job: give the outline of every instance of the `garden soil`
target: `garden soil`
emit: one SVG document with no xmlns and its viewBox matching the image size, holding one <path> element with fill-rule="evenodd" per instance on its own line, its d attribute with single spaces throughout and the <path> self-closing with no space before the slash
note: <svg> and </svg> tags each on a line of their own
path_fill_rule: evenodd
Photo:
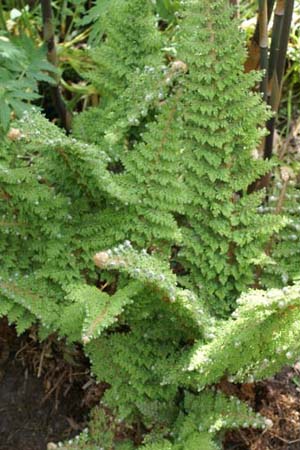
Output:
<svg viewBox="0 0 300 450">
<path fill-rule="evenodd" d="M 69 439 L 80 432 L 87 424 L 90 409 L 98 403 L 107 385 L 97 383 L 91 378 L 88 360 L 84 356 L 81 348 L 76 346 L 70 348 L 53 336 L 41 343 L 38 339 L 37 331 L 33 328 L 22 336 L 17 338 L 14 328 L 9 326 L 5 320 L 0 320 L 0 450 L 46 450 L 49 442 L 57 442 Z M 300 364 L 293 367 L 286 368 L 277 376 L 266 381 L 253 384 L 235 385 L 224 382 L 220 383 L 219 388 L 229 395 L 236 395 L 273 422 L 273 427 L 265 431 L 244 429 L 227 433 L 224 442 L 224 450 L 300 450 Z"/>
<path fill-rule="evenodd" d="M 38 342 L 35 329 L 18 339 L 15 332 L 3 319 L 0 323 L 0 450 L 46 450 L 48 442 L 57 442 L 69 439 L 80 432 L 87 425 L 89 409 L 98 403 L 103 391 L 103 386 L 96 384 L 89 374 L 89 365 L 80 349 L 74 348 L 67 350 L 65 344 L 60 342 L 53 336 L 42 343 Z"/>
</svg>

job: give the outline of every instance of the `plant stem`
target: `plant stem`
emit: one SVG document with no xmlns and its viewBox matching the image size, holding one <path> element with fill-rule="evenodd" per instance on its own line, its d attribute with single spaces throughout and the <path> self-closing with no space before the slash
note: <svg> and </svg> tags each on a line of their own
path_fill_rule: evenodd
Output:
<svg viewBox="0 0 300 450">
<path fill-rule="evenodd" d="M 267 101 L 268 76 L 268 9 L 267 0 L 259 0 L 259 36 L 260 58 L 260 69 L 264 71 L 263 78 L 261 82 L 261 91 L 263 95 L 264 100 Z"/>
<path fill-rule="evenodd" d="M 47 48 L 47 55 L 48 61 L 52 63 L 57 68 L 58 62 L 56 48 L 55 44 L 54 29 L 53 14 L 51 4 L 51 0 L 41 0 L 42 13 L 43 27 L 43 38 Z M 57 73 L 53 75 L 56 84 L 52 88 L 52 95 L 54 102 L 56 108 L 63 126 L 69 132 L 71 128 L 71 115 L 66 106 L 64 101 L 62 97 L 60 86 L 60 77 Z"/>
<path fill-rule="evenodd" d="M 290 30 L 292 19 L 293 12 L 294 8 L 294 0 L 286 0 L 282 29 L 278 58 L 277 67 L 277 74 L 279 86 L 282 88 L 282 81 L 285 67 L 286 57 L 288 45 Z"/>
<path fill-rule="evenodd" d="M 260 50 L 259 46 L 260 34 L 260 17 L 258 14 L 258 17 L 255 30 L 249 47 L 248 56 L 247 60 L 245 64 L 245 71 L 248 72 L 252 70 L 257 70 L 259 66 L 260 58 Z M 275 2 L 275 0 L 267 0 L 267 18 L 268 24 L 271 17 Z"/>
<path fill-rule="evenodd" d="M 272 84 L 272 79 L 276 65 L 277 65 L 279 49 L 280 39 L 282 29 L 282 25 L 284 14 L 285 0 L 278 0 L 276 5 L 274 17 L 274 22 L 272 32 L 271 46 L 270 50 L 269 69 L 269 80 Z"/>
<path fill-rule="evenodd" d="M 277 48 L 272 63 L 272 77 L 270 103 L 273 112 L 277 113 L 279 108 L 281 96 L 283 76 L 285 68 L 287 50 L 294 5 L 294 0 L 286 0 L 284 3 L 282 0 L 278 0 L 276 5 L 277 15 L 282 14 L 280 29 L 275 32 L 278 34 L 280 30 L 280 35 L 275 37 L 276 41 L 275 42 Z M 264 155 L 264 159 L 271 159 L 273 152 L 273 141 L 275 125 L 275 115 L 267 122 L 267 128 L 269 133 L 265 140 Z"/>
</svg>

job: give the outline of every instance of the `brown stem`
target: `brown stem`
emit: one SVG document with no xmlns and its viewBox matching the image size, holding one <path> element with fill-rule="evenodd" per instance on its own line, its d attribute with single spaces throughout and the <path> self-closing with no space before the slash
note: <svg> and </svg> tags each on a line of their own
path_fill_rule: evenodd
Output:
<svg viewBox="0 0 300 450">
<path fill-rule="evenodd" d="M 289 37 L 293 11 L 294 7 L 294 0 L 286 0 L 284 3 L 282 0 L 278 0 L 276 8 L 276 15 L 280 17 L 280 23 L 276 25 L 281 27 L 277 31 L 280 35 L 275 37 L 276 41 L 276 54 L 274 57 L 275 61 L 272 61 L 272 87 L 270 99 L 270 104 L 274 113 L 277 113 L 279 108 L 283 81 Z M 269 133 L 265 141 L 264 156 L 265 160 L 271 158 L 273 153 L 273 140 L 275 125 L 275 117 L 274 117 L 268 121 L 267 126 Z M 274 26 L 277 24 L 274 20 Z M 283 13 L 283 6 L 284 8 L 284 16 Z"/>
<path fill-rule="evenodd" d="M 286 58 L 287 51 L 291 25 L 293 12 L 294 8 L 294 0 L 286 1 L 283 21 L 281 37 L 280 42 L 279 52 L 277 66 L 277 74 L 279 86 L 282 87 L 282 83 L 285 66 Z"/>
<path fill-rule="evenodd" d="M 57 68 L 58 61 L 55 43 L 55 33 L 51 0 L 41 0 L 42 15 L 43 27 L 43 38 L 47 48 L 47 60 L 51 63 Z M 58 74 L 53 74 L 53 78 L 55 81 L 55 85 L 51 87 L 52 94 L 53 100 L 62 124 L 64 128 L 69 132 L 71 128 L 71 115 L 66 106 L 61 93 L 60 82 L 60 78 Z"/>
<path fill-rule="evenodd" d="M 269 77 L 270 83 L 272 86 L 272 79 L 277 65 L 278 57 L 282 27 L 283 18 L 284 16 L 285 0 L 277 0 L 274 16 L 274 20 L 272 32 L 271 46 L 270 50 L 269 73 Z"/>
<path fill-rule="evenodd" d="M 258 69 L 259 66 L 260 56 L 259 42 L 260 38 L 260 26 L 259 15 L 258 17 L 255 30 L 249 46 L 248 53 L 248 57 L 245 63 L 245 71 L 247 72 Z M 267 0 L 267 20 L 269 24 L 272 13 L 274 6 L 275 0 Z"/>
<path fill-rule="evenodd" d="M 261 91 L 263 95 L 264 100 L 267 101 L 268 77 L 268 9 L 267 0 L 259 0 L 259 36 L 260 58 L 260 69 L 265 71 L 261 83 Z"/>
</svg>

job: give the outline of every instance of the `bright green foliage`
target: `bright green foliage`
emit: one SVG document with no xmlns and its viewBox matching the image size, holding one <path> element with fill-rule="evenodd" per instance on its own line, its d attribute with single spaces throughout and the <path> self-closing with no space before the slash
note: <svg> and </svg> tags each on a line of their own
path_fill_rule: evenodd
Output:
<svg viewBox="0 0 300 450">
<path fill-rule="evenodd" d="M 161 252 L 169 252 L 170 246 L 181 241 L 181 232 L 172 212 L 181 213 L 185 210 L 183 206 L 187 201 L 186 190 L 183 181 L 184 166 L 182 160 L 182 150 L 179 139 L 179 133 L 182 126 L 182 119 L 177 104 L 181 95 L 180 88 L 173 87 L 175 92 L 161 106 L 159 98 L 164 93 L 167 98 L 168 82 L 177 83 L 183 74 L 171 70 L 167 79 L 161 86 L 159 93 L 152 89 L 144 96 L 143 101 L 149 104 L 153 101 L 158 109 L 156 120 L 145 125 L 146 131 L 141 135 L 141 139 L 129 152 L 125 152 L 119 155 L 124 171 L 120 174 L 110 174 L 113 185 L 118 187 L 119 204 L 115 204 L 105 212 L 108 221 L 112 217 L 121 222 L 118 227 L 121 240 L 129 239 L 141 248 L 152 246 Z M 112 129 L 105 137 L 105 143 L 108 139 L 112 142 L 119 142 L 118 132 Z M 122 123 L 118 122 L 113 127 L 122 132 Z"/>
<path fill-rule="evenodd" d="M 239 299 L 239 306 L 232 319 L 212 325 L 214 334 L 209 335 L 211 342 L 204 344 L 203 339 L 186 353 L 182 345 L 197 339 L 192 328 L 188 329 L 184 327 L 174 303 L 162 302 L 153 288 L 138 293 L 138 299 L 125 310 L 119 326 L 113 333 L 93 341 L 86 348 L 93 364 L 93 370 L 99 378 L 111 383 L 111 387 L 106 393 L 103 400 L 106 406 L 113 410 L 120 420 L 132 421 L 140 414 L 144 423 L 153 428 L 157 422 L 164 425 L 167 431 L 178 413 L 178 386 L 185 386 L 196 390 L 200 390 L 228 375 L 231 381 L 251 381 L 269 376 L 285 364 L 295 359 L 299 352 L 299 306 L 300 296 L 299 285 L 281 290 L 253 291 Z M 244 405 L 232 400 L 228 406 L 228 414 L 219 418 L 217 410 L 225 411 L 222 402 L 226 402 L 225 397 L 217 397 L 215 406 L 211 406 L 208 399 L 211 396 L 205 393 L 195 397 L 202 409 L 201 431 L 210 430 L 212 437 L 224 428 L 258 426 L 262 423 L 260 419 L 248 413 Z M 106 258 L 108 252 L 103 252 L 97 257 L 117 270 L 121 264 L 124 271 L 129 260 L 128 272 L 148 285 L 155 284 L 159 290 L 161 280 L 156 276 L 154 263 L 149 275 L 149 264 L 144 263 L 144 258 L 152 260 L 151 256 L 141 255 L 139 259 L 137 253 L 121 249 L 123 253 Z M 184 421 L 184 427 L 199 427 L 199 413 L 196 420 L 193 415 Z M 191 440 L 188 448 L 194 448 L 197 442 L 206 436 L 195 436 L 187 430 Z M 141 264 L 139 271 L 132 271 L 133 262 L 136 270 L 139 260 Z M 159 328 L 153 325 L 159 320 Z"/>
<path fill-rule="evenodd" d="M 38 89 L 38 82 L 45 81 L 49 83 L 53 83 L 53 79 L 44 71 L 54 72 L 55 68 L 47 61 L 44 47 L 36 48 L 35 43 L 26 35 L 8 38 L 0 35 L 0 133 L 7 130 L 10 120 L 10 115 L 12 111 L 18 116 L 30 107 L 30 102 L 39 98 Z"/>
<path fill-rule="evenodd" d="M 186 168 L 185 182 L 189 197 L 189 203 L 185 210 L 187 225 L 182 231 L 184 236 L 182 254 L 185 264 L 190 270 L 190 276 L 193 287 L 199 289 L 201 294 L 218 314 L 225 313 L 234 302 L 237 294 L 253 283 L 254 271 L 253 260 L 261 254 L 272 230 L 279 228 L 279 221 L 270 216 L 258 217 L 256 209 L 260 202 L 260 196 L 256 194 L 248 195 L 247 190 L 252 183 L 268 170 L 268 163 L 252 158 L 252 152 L 264 133 L 261 127 L 267 116 L 266 110 L 259 97 L 250 91 L 258 77 L 255 73 L 243 74 L 243 66 L 245 51 L 243 45 L 243 35 L 237 32 L 237 24 L 230 19 L 231 11 L 225 1 L 204 1 L 198 2 L 189 2 L 185 20 L 179 33 L 177 49 L 179 60 L 183 60 L 188 66 L 188 73 L 183 82 L 183 94 L 181 98 L 181 107 L 184 126 L 181 144 Z"/>
<path fill-rule="evenodd" d="M 101 268 L 113 269 L 125 274 L 156 291 L 156 295 L 166 302 L 173 304 L 172 308 L 175 314 L 188 321 L 190 327 L 193 322 L 198 327 L 203 328 L 203 332 L 207 328 L 212 327 L 212 320 L 207 313 L 201 303 L 191 291 L 182 289 L 177 287 L 177 278 L 170 270 L 167 264 L 161 259 L 149 254 L 144 250 L 138 252 L 133 249 L 129 240 L 111 250 L 104 252 L 97 253 L 94 258 L 96 265 Z"/>
<path fill-rule="evenodd" d="M 70 138 L 36 112 L 26 113 L 1 143 L 0 154 L 0 316 L 6 315 L 21 333 L 35 321 L 39 324 L 42 338 L 53 332 L 69 341 L 81 342 L 98 380 L 109 383 L 101 404 L 94 412 L 89 432 L 84 432 L 75 442 L 65 445 L 67 449 L 94 450 L 99 446 L 127 450 L 135 448 L 133 442 L 118 442 L 118 430 L 138 427 L 141 431 L 139 447 L 150 450 L 215 450 L 219 447 L 223 430 L 239 427 L 261 427 L 265 422 L 245 405 L 214 390 L 213 385 L 226 376 L 229 382 L 249 382 L 274 374 L 282 365 L 296 360 L 300 349 L 299 284 L 281 289 L 253 290 L 242 295 L 233 316 L 219 321 L 212 312 L 223 316 L 235 303 L 239 293 L 253 283 L 255 263 L 262 255 L 269 237 L 279 226 L 277 217 L 259 214 L 260 195 L 247 195 L 247 187 L 269 168 L 269 164 L 253 159 L 251 152 L 264 132 L 259 127 L 266 117 L 265 109 L 256 95 L 249 93 L 256 76 L 242 74 L 244 52 L 225 0 L 188 2 L 178 38 L 178 59 L 164 72 L 154 62 L 161 59 L 160 47 L 150 40 L 131 42 L 135 28 L 128 26 L 131 57 L 137 52 L 143 59 L 135 101 L 129 102 L 135 85 L 124 74 L 136 69 L 128 63 L 124 73 L 110 72 L 110 66 L 101 66 L 99 85 L 108 90 L 104 110 L 118 111 L 99 132 L 99 146 Z M 132 1 L 111 3 L 118 7 L 112 17 L 113 38 L 103 42 L 103 55 L 110 55 L 109 44 L 113 45 L 114 70 L 125 49 L 114 43 L 114 38 L 125 41 L 120 26 L 131 10 L 135 12 L 136 30 L 147 35 L 147 24 L 151 11 L 149 4 Z M 116 109 L 119 93 L 127 98 L 121 109 Z M 151 51 L 155 57 L 150 68 L 143 68 Z M 113 165 L 109 154 L 117 155 L 120 166 Z M 134 144 L 131 126 L 136 127 Z M 141 111 L 147 103 L 146 115 Z"/>
<path fill-rule="evenodd" d="M 139 303 L 135 302 L 126 310 L 115 331 L 88 344 L 87 350 L 93 363 L 93 369 L 97 376 L 111 384 L 111 388 L 106 392 L 103 400 L 104 404 L 116 414 L 119 421 L 128 423 L 140 416 L 144 424 L 152 429 L 147 441 L 146 449 L 169 448 L 180 450 L 191 450 L 201 443 L 207 442 L 207 448 L 218 448 L 215 440 L 222 430 L 241 427 L 263 427 L 271 425 L 237 399 L 227 397 L 219 392 L 207 390 L 207 386 L 217 382 L 227 374 L 229 381 L 248 382 L 269 376 L 285 364 L 294 360 L 299 353 L 299 320 L 300 290 L 299 285 L 281 290 L 253 291 L 239 299 L 239 306 L 232 319 L 215 327 L 215 337 L 211 337 L 211 343 L 198 343 L 187 353 L 182 346 L 183 342 L 191 342 L 192 330 L 185 330 L 172 313 L 171 304 L 165 303 L 157 305 L 157 297 L 146 290 L 142 298 L 139 293 Z M 159 434 L 164 429 L 167 437 L 172 429 L 170 441 L 161 441 L 151 444 L 151 434 L 154 443 L 157 439 L 154 432 L 158 425 Z M 184 400 L 177 388 L 185 386 L 194 391 L 203 390 L 198 394 L 184 393 Z M 153 326 L 159 320 L 160 327 Z M 175 364 L 179 357 L 181 363 Z M 183 400 L 185 404 L 178 408 Z"/>
<path fill-rule="evenodd" d="M 8 293 L 17 302 L 40 319 L 50 329 L 57 329 L 58 325 L 56 306 L 63 304 L 71 284 L 88 281 L 96 284 L 97 275 L 90 257 L 104 241 L 100 236 L 94 237 L 100 232 L 99 218 L 100 208 L 95 205 L 103 186 L 110 190 L 108 183 L 99 183 L 99 175 L 103 174 L 110 177 L 106 171 L 107 157 L 96 149 L 67 138 L 62 132 L 39 115 L 33 112 L 33 116 L 26 114 L 19 124 L 17 140 L 10 143 L 2 144 L 0 171 L 1 214 L 0 241 L 1 275 Z M 39 301 L 35 300 L 38 294 Z"/>
<path fill-rule="evenodd" d="M 126 305 L 132 303 L 132 297 L 140 291 L 138 283 L 131 283 L 124 288 L 118 290 L 116 294 L 110 296 L 106 293 L 101 292 L 100 290 L 93 286 L 82 285 L 74 286 L 71 290 L 67 298 L 72 299 L 72 305 L 64 310 L 64 315 L 62 319 L 61 328 L 65 331 L 68 336 L 71 333 L 67 331 L 69 315 L 80 312 L 83 319 L 82 328 L 82 341 L 86 344 L 98 336 L 107 328 L 114 324 Z M 73 328 L 78 328 L 81 320 L 77 319 L 75 324 L 73 324 Z"/>
<path fill-rule="evenodd" d="M 100 42 L 102 37 L 104 33 L 102 21 L 103 16 L 109 8 L 111 4 L 111 0 L 96 0 L 94 4 L 79 21 L 79 25 L 93 25 L 91 31 L 89 35 L 89 44 L 96 44 Z"/>
<path fill-rule="evenodd" d="M 155 3 L 156 9 L 159 16 L 162 20 L 167 21 L 168 24 L 176 22 L 176 20 L 178 17 L 182 2 L 179 1 L 181 0 L 156 0 L 156 1 L 152 3 Z"/>
<path fill-rule="evenodd" d="M 138 185 L 135 204 L 128 210 L 123 208 L 122 214 L 129 216 L 131 227 L 126 233 L 134 243 L 142 247 L 146 244 L 147 248 L 153 246 L 163 251 L 164 247 L 170 248 L 170 244 L 181 242 L 181 234 L 172 212 L 183 212 L 183 206 L 187 201 L 187 193 L 183 182 L 184 164 L 180 139 L 180 131 L 183 127 L 182 112 L 178 104 L 183 93 L 178 87 L 176 92 L 162 105 L 155 121 L 147 125 L 147 130 L 142 136 L 142 141 L 136 144 L 131 151 L 120 156 L 125 169 L 124 173 L 118 177 L 119 181 L 125 192 L 135 192 Z M 156 93 L 151 91 L 145 96 L 155 97 Z M 175 82 L 174 77 L 168 79 Z"/>
<path fill-rule="evenodd" d="M 271 289 L 267 291 L 254 290 L 242 296 L 238 301 L 239 306 L 232 315 L 232 319 L 228 320 L 215 329 L 216 336 L 209 344 L 205 345 L 201 342 L 194 347 L 191 352 L 184 356 L 179 365 L 187 373 L 182 375 L 182 380 L 188 379 L 188 385 L 202 389 L 208 384 L 217 383 L 226 373 L 230 382 L 251 382 L 255 380 L 265 378 L 275 373 L 284 365 L 298 357 L 300 350 L 300 328 L 299 324 L 300 286 L 296 285 L 281 289 Z M 181 370 L 177 367 L 174 377 L 178 376 Z"/>
<path fill-rule="evenodd" d="M 116 97 L 127 87 L 130 75 L 138 68 L 143 69 L 145 65 L 149 66 L 153 63 L 152 58 L 157 58 L 157 54 L 161 44 L 161 40 L 158 32 L 154 34 L 155 24 L 155 20 L 152 13 L 151 2 L 146 1 L 142 3 L 136 0 L 124 1 L 115 1 L 111 2 L 108 9 L 101 19 L 102 34 L 103 34 L 102 40 L 97 47 L 93 48 L 91 52 L 95 66 L 95 68 L 89 75 L 90 79 L 107 101 L 108 97 Z M 125 28 L 124 26 L 124 20 L 127 20 Z"/>
<path fill-rule="evenodd" d="M 106 211 L 108 215 L 116 215 L 122 222 L 118 228 L 123 235 L 122 240 L 129 239 L 141 248 L 153 246 L 162 252 L 169 251 L 170 245 L 181 242 L 181 234 L 173 213 L 184 213 L 183 205 L 188 201 L 185 187 L 183 181 L 184 165 L 182 159 L 182 149 L 180 145 L 180 131 L 183 125 L 182 118 L 182 110 L 178 105 L 182 92 L 180 88 L 180 83 L 186 66 L 179 66 L 174 63 L 163 76 L 161 68 L 153 67 L 139 77 L 138 83 L 134 82 L 126 91 L 128 99 L 126 116 L 116 122 L 107 130 L 103 141 L 105 149 L 109 143 L 108 153 L 119 157 L 123 170 L 121 174 L 112 174 L 112 178 L 119 187 L 121 203 Z M 141 123 L 144 132 L 139 135 L 138 142 L 131 143 L 130 152 L 126 146 L 123 152 L 118 153 L 117 148 L 127 134 L 130 123 L 137 126 Z M 150 121 L 146 117 L 153 107 L 157 112 L 154 120 Z M 144 126 L 141 120 L 141 116 L 147 121 Z M 143 91 L 138 92 L 141 86 Z"/>
<path fill-rule="evenodd" d="M 83 203 L 82 194 L 90 201 L 98 201 L 103 191 L 120 200 L 125 201 L 129 198 L 123 195 L 121 189 L 115 184 L 106 168 L 111 160 L 104 151 L 101 151 L 98 147 L 84 143 L 73 138 L 68 138 L 63 131 L 59 129 L 33 110 L 31 113 L 25 113 L 23 117 L 17 124 L 21 133 L 20 137 L 23 151 L 27 156 L 29 152 L 35 164 L 30 166 L 32 170 L 40 172 L 36 181 L 45 182 L 41 184 L 55 184 L 55 188 L 62 191 L 61 195 L 68 195 L 74 198 L 69 198 L 67 203 L 71 205 L 73 199 Z M 34 158 L 34 153 L 37 145 L 40 151 L 38 156 Z M 86 204 L 85 209 L 90 212 Z M 45 176 L 47 183 L 43 180 Z M 74 182 L 77 186 L 73 186 Z"/>
<path fill-rule="evenodd" d="M 0 312 L 0 316 L 7 315 L 10 322 L 17 323 L 17 327 L 21 332 L 28 328 L 36 319 L 40 319 L 43 326 L 51 330 L 56 330 L 59 314 L 59 308 L 56 302 L 57 290 L 53 289 L 50 294 L 47 291 L 47 284 L 40 283 L 38 278 L 34 284 L 35 278 L 26 274 L 16 272 L 13 277 L 1 277 L 0 286 L 1 299 Z M 47 299 L 47 302 L 44 301 L 44 295 Z"/>
<path fill-rule="evenodd" d="M 174 449 L 183 450 L 187 448 L 191 450 L 202 449 L 216 449 L 220 448 L 214 439 L 215 435 L 223 430 L 242 427 L 246 428 L 253 426 L 256 428 L 265 428 L 265 421 L 260 415 L 255 413 L 239 400 L 233 397 L 229 398 L 219 391 L 208 391 L 200 395 L 194 395 L 186 392 L 184 403 L 184 409 L 185 413 L 180 416 L 175 427 L 175 442 L 179 441 L 180 443 L 174 446 Z"/>
<path fill-rule="evenodd" d="M 221 449 L 220 442 L 215 436 L 218 433 L 223 430 L 242 427 L 247 428 L 251 426 L 255 428 L 266 428 L 265 422 L 260 415 L 253 412 L 247 406 L 237 399 L 232 397 L 230 399 L 220 392 L 216 391 L 208 391 L 200 395 L 185 393 L 184 406 L 184 412 L 179 417 L 176 423 L 174 433 L 173 444 L 169 441 L 161 441 L 155 444 L 150 444 L 140 448 L 147 450 L 183 450 L 187 449 L 192 450 L 216 450 Z"/>
<path fill-rule="evenodd" d="M 156 120 L 145 124 L 146 131 L 139 135 L 138 141 L 128 152 L 108 151 L 120 157 L 124 170 L 122 174 L 112 177 L 128 197 L 124 204 L 117 207 L 122 220 L 123 239 L 128 238 L 140 247 L 157 247 L 161 252 L 176 242 L 181 246 L 180 259 L 186 274 L 182 282 L 199 291 L 212 309 L 219 315 L 226 315 L 234 304 L 236 296 L 255 281 L 255 263 L 261 256 L 272 233 L 280 228 L 282 222 L 271 215 L 260 216 L 257 210 L 262 198 L 261 194 L 248 195 L 247 190 L 252 183 L 270 169 L 270 163 L 253 158 L 252 153 L 264 132 L 260 127 L 268 115 L 258 95 L 249 93 L 258 75 L 243 73 L 244 50 L 241 36 L 238 36 L 238 49 L 233 51 L 231 38 L 236 29 L 236 23 L 230 19 L 231 11 L 226 7 L 223 15 L 218 14 L 223 2 L 203 2 L 199 5 L 191 2 L 190 8 L 178 34 L 176 48 L 178 60 L 172 63 L 165 80 L 160 79 L 158 67 L 151 67 L 160 84 L 161 93 L 166 99 L 162 105 L 157 105 Z M 124 118 L 107 130 L 103 143 L 113 146 L 122 142 Z M 145 76 L 144 87 L 150 103 L 157 98 L 157 89 L 149 89 L 147 82 L 150 78 Z M 128 118 L 140 125 L 139 111 Z M 130 99 L 134 97 L 129 87 L 126 91 Z M 123 101 L 119 101 L 118 108 L 122 108 Z M 168 85 L 171 92 L 165 92 Z M 133 100 L 133 110 L 137 106 Z"/>
<path fill-rule="evenodd" d="M 208 325 L 208 319 L 196 298 L 192 293 L 176 288 L 176 279 L 160 261 L 152 256 L 135 252 L 130 246 L 126 244 L 112 252 L 101 252 L 94 258 L 100 267 L 107 266 L 128 274 L 140 282 L 144 286 L 126 307 L 117 327 L 113 332 L 87 344 L 86 350 L 90 357 L 93 371 L 99 378 L 109 383 L 111 387 L 105 394 L 104 401 L 121 420 L 134 421 L 140 416 L 147 426 L 163 425 L 167 426 L 176 416 L 178 409 L 177 403 L 178 387 L 176 383 L 164 385 L 163 376 L 168 365 L 173 363 L 183 343 L 200 336 Z M 153 326 L 156 322 L 158 326 Z"/>
<path fill-rule="evenodd" d="M 158 78 L 155 70 L 163 64 L 162 39 L 160 34 L 156 27 L 151 0 L 141 2 L 137 0 L 123 1 L 118 0 L 99 5 L 100 11 L 99 23 L 101 27 L 102 41 L 90 51 L 93 62 L 93 69 L 84 75 L 96 88 L 99 92 L 101 97 L 100 106 L 86 111 L 74 120 L 74 135 L 88 142 L 101 143 L 106 136 L 106 150 L 117 159 L 122 149 L 127 146 L 130 140 L 134 140 L 138 135 L 137 130 L 146 120 L 146 116 L 153 115 L 153 99 L 145 99 L 145 91 L 147 84 L 152 88 L 158 84 L 158 90 L 163 74 L 161 70 Z M 95 10 L 99 9 L 95 5 Z"/>
<path fill-rule="evenodd" d="M 142 8 L 147 8 L 149 27 L 142 26 L 144 35 L 148 33 L 153 36 L 141 41 L 140 58 L 132 58 L 131 64 L 135 64 L 136 70 L 127 71 L 127 86 L 119 87 L 117 98 L 104 105 L 80 115 L 78 119 L 78 129 L 75 121 L 75 133 L 85 137 L 88 122 L 97 135 L 97 139 L 88 131 L 88 140 L 101 143 L 109 155 L 115 159 L 119 158 L 124 169 L 123 173 L 115 177 L 127 200 L 112 208 L 108 215 L 114 215 L 122 218 L 121 231 L 124 239 L 128 238 L 140 247 L 158 246 L 160 250 L 168 249 L 172 243 L 180 242 L 181 236 L 172 212 L 182 212 L 187 199 L 183 183 L 182 149 L 180 145 L 179 136 L 182 125 L 182 111 L 177 105 L 182 94 L 178 85 L 186 67 L 173 63 L 168 70 L 163 64 L 163 56 L 160 51 L 161 42 L 159 32 L 155 29 L 150 5 L 146 1 Z M 125 5 L 121 1 L 119 14 L 128 14 L 137 7 L 134 0 Z M 122 47 L 124 38 L 120 34 L 120 23 L 117 21 L 110 26 L 118 28 L 113 37 L 122 39 Z M 103 51 L 113 51 L 108 40 L 99 47 L 99 55 Z M 136 16 L 144 25 L 146 12 L 139 7 L 140 11 Z M 148 46 L 152 41 L 160 44 L 153 49 Z M 98 113 L 105 116 L 104 122 L 99 120 Z M 136 41 L 136 29 L 131 37 Z M 122 57 L 121 49 L 116 56 Z M 95 127 L 96 121 L 100 127 Z M 106 79 L 110 80 L 109 74 Z"/>
</svg>

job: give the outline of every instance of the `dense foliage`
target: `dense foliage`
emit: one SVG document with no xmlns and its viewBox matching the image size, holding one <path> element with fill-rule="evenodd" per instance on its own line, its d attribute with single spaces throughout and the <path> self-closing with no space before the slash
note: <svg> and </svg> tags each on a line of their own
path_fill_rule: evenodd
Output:
<svg viewBox="0 0 300 450">
<path fill-rule="evenodd" d="M 271 170 L 272 164 L 263 160 L 254 152 L 265 132 L 263 126 L 269 115 L 259 95 L 252 90 L 259 77 L 255 73 L 243 74 L 244 40 L 226 0 L 182 1 L 177 27 L 168 38 L 157 29 L 151 2 L 119 1 L 107 4 L 101 14 L 102 34 L 96 34 L 94 49 L 88 53 L 94 64 L 84 74 L 101 94 L 101 104 L 78 115 L 74 122 L 74 134 L 67 135 L 35 109 L 24 112 L 0 142 L 0 205 L 1 225 L 0 314 L 16 325 L 19 334 L 38 322 L 41 339 L 54 332 L 68 342 L 81 342 L 90 360 L 94 375 L 109 385 L 99 406 L 92 413 L 90 428 L 64 447 L 69 449 L 94 450 L 99 447 L 128 450 L 140 446 L 146 450 L 220 449 L 223 430 L 242 427 L 266 427 L 272 425 L 235 397 L 227 397 L 222 391 L 222 385 L 237 382 L 250 382 L 272 375 L 288 362 L 295 361 L 300 352 L 299 325 L 300 288 L 297 273 L 290 263 L 286 239 L 293 241 L 288 226 L 297 229 L 295 202 L 299 197 L 284 169 L 270 203 L 290 189 L 287 207 L 289 215 L 284 221 L 282 200 L 275 210 L 264 205 L 265 192 L 254 192 L 248 187 Z M 127 432 L 128 440 L 120 440 L 120 427 Z M 270 270 L 271 263 L 276 265 L 275 275 Z"/>
</svg>

